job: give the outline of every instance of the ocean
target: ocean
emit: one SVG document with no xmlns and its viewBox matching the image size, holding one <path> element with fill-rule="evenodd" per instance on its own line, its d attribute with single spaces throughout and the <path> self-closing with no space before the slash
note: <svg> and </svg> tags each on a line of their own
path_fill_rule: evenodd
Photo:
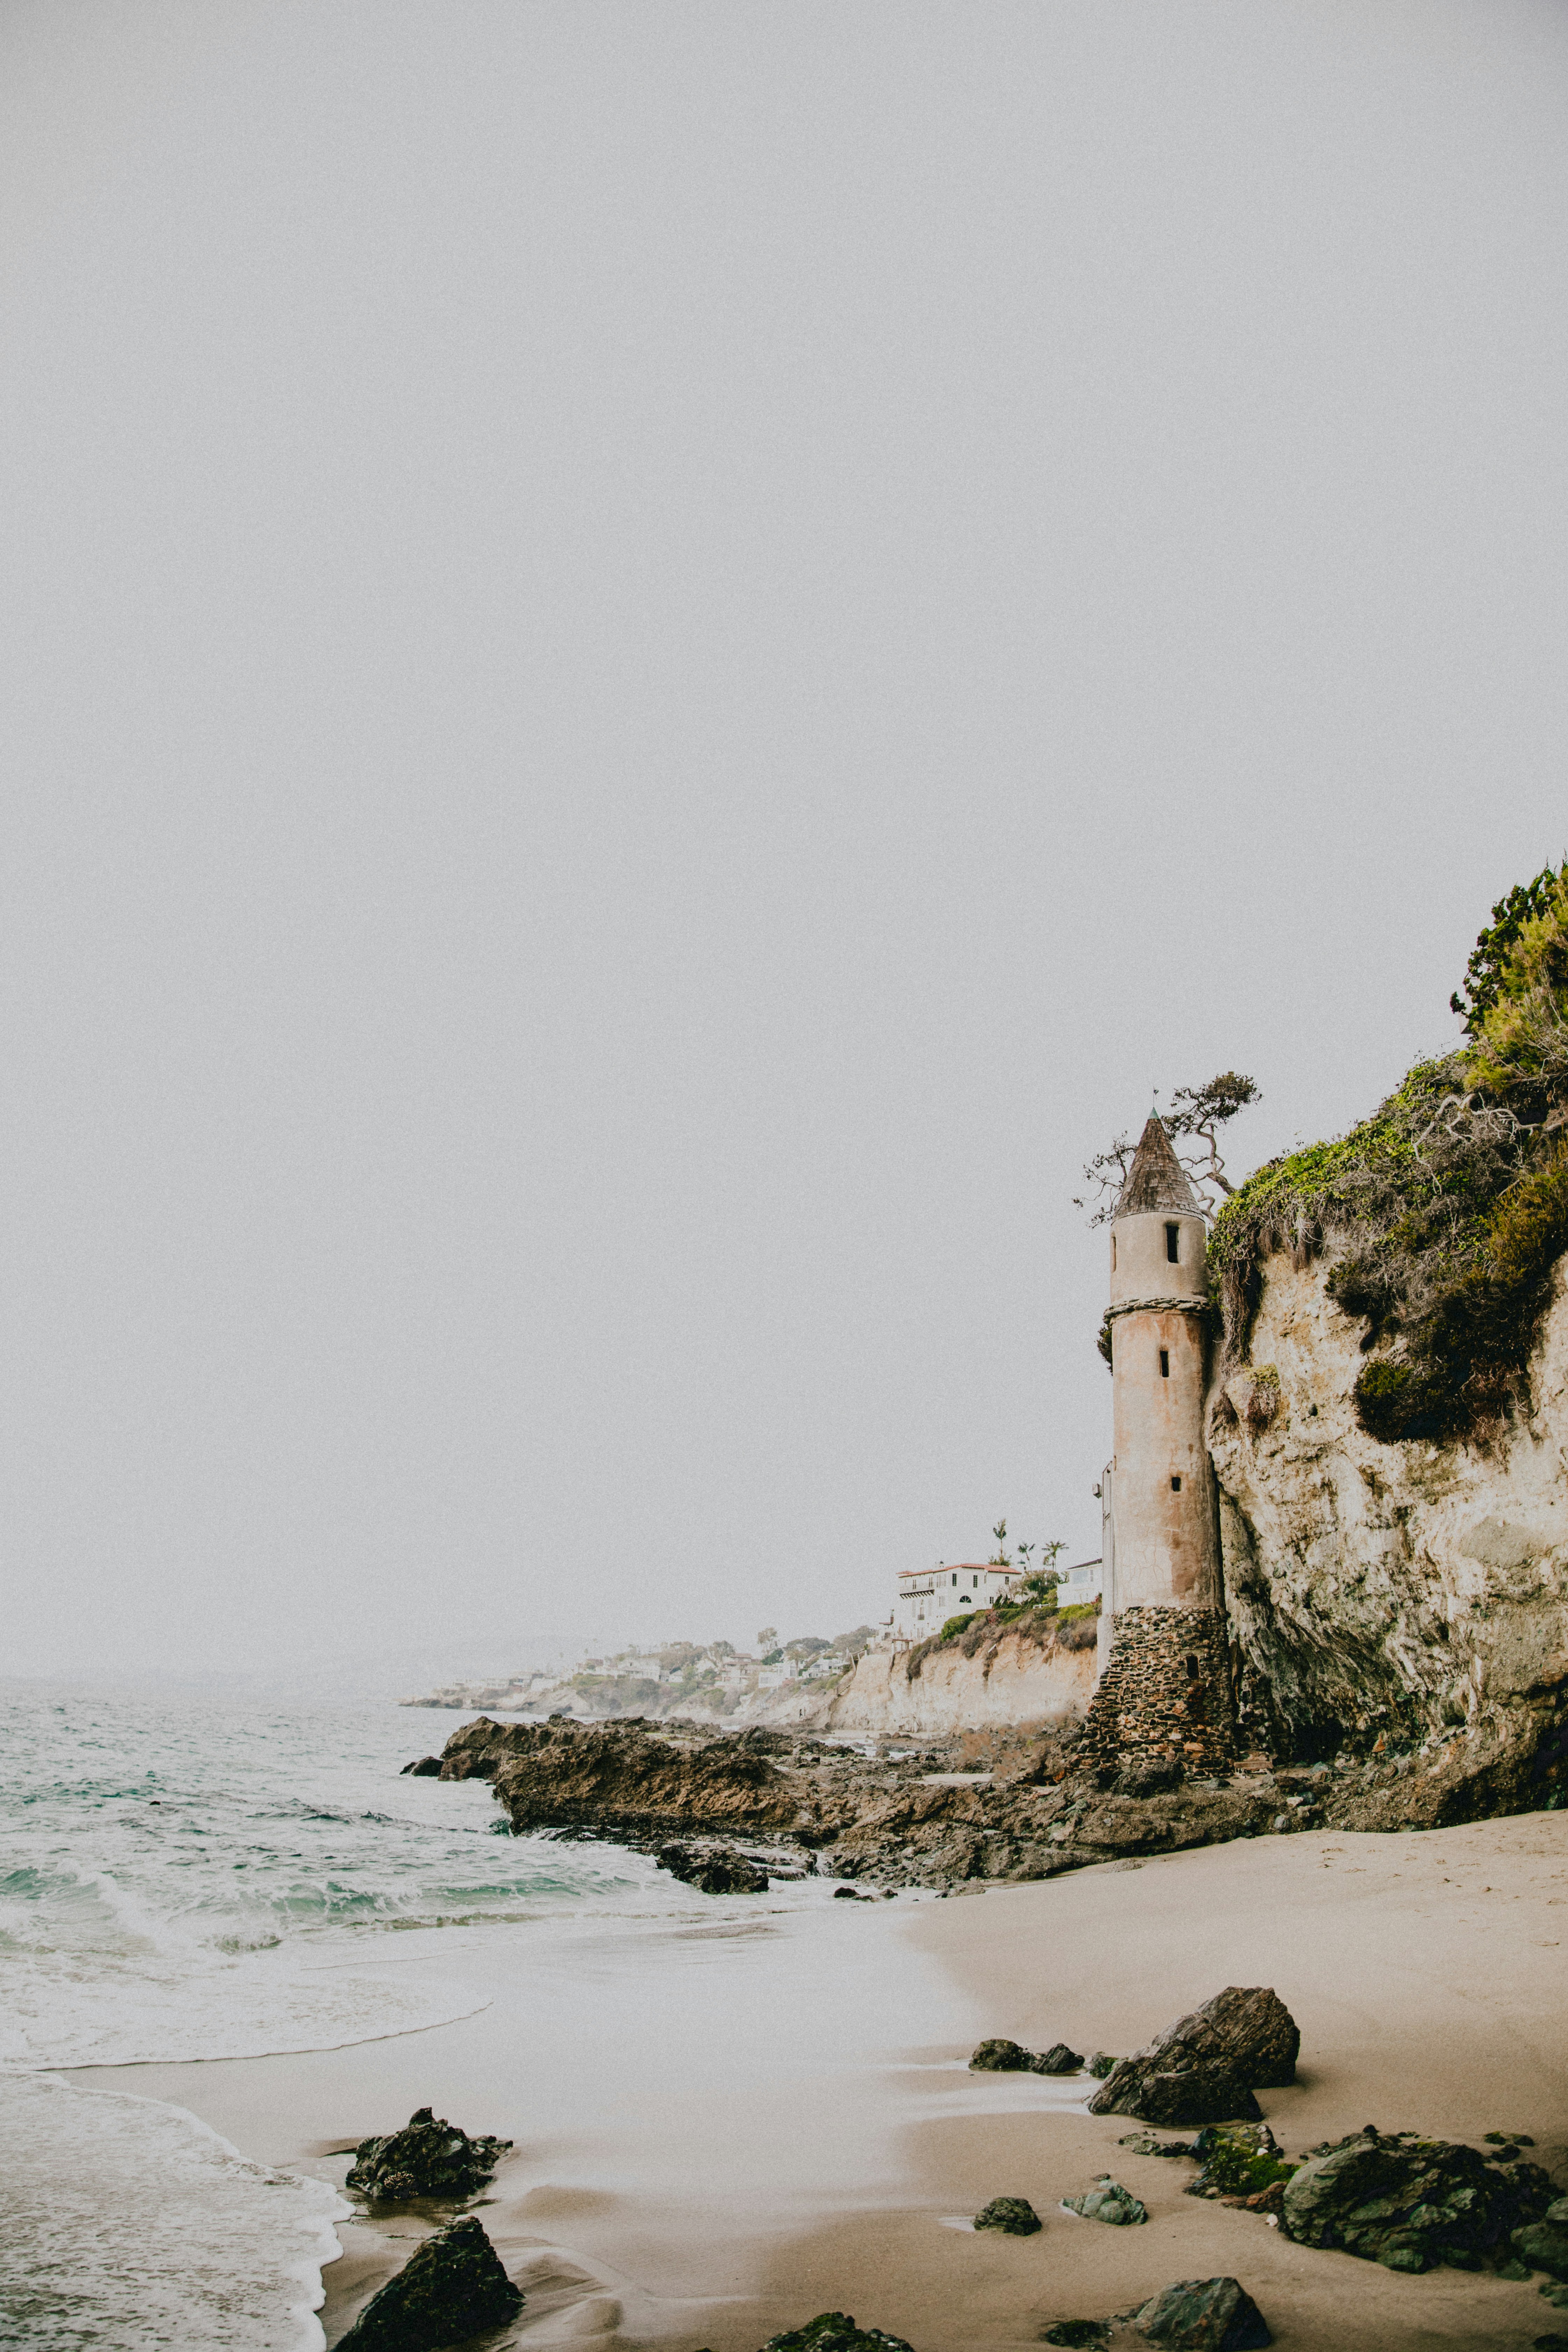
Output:
<svg viewBox="0 0 1568 2352">
<path fill-rule="evenodd" d="M 259 2352 L 299 2352 L 324 2342 L 316 2316 L 321 2265 L 338 2251 L 331 2226 L 347 2210 L 325 2182 L 247 2161 L 181 2107 L 60 2079 L 58 2070 L 328 2050 L 475 2015 L 489 2000 L 483 1982 L 464 1980 L 464 1947 L 540 1921 L 668 1924 L 695 1914 L 710 1924 L 781 1897 L 700 1898 L 641 1856 L 610 1845 L 506 1835 L 489 1785 L 402 1778 L 401 1765 L 440 1746 L 463 1716 L 377 1705 L 302 1706 L 11 1687 L 0 1727 L 0 2344 L 41 2347 L 246 2347 Z M 437 1930 L 437 1966 L 399 1967 L 402 1952 L 429 1952 Z"/>
</svg>

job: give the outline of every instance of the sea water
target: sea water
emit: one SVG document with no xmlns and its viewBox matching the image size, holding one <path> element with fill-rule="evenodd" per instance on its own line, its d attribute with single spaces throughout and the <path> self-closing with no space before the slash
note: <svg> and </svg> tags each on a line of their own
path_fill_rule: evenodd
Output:
<svg viewBox="0 0 1568 2352">
<path fill-rule="evenodd" d="M 656 1919 L 717 1908 L 637 1855 L 613 1846 L 508 1835 L 489 1784 L 404 1778 L 402 1763 L 441 1744 L 462 1717 L 372 1705 L 310 1707 L 11 1687 L 0 1713 L 0 2343 L 44 2347 L 221 2346 L 284 2352 L 324 2342 L 313 2312 L 341 2203 L 323 2184 L 248 2163 L 179 2107 L 61 2084 L 48 2069 L 311 2051 L 408 2032 L 475 2013 L 488 1996 L 463 1975 L 464 1930 L 556 1918 Z M 450 1966 L 399 1968 L 408 1930 L 439 1930 Z"/>
</svg>

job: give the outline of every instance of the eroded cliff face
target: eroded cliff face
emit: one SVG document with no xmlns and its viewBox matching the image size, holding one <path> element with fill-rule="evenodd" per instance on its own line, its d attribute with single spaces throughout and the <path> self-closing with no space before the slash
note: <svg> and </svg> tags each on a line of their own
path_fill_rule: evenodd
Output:
<svg viewBox="0 0 1568 2352">
<path fill-rule="evenodd" d="M 1496 1804 L 1550 1801 L 1556 1787 L 1568 1661 L 1568 1260 L 1559 1264 L 1553 1297 L 1531 1368 L 1531 1402 L 1477 1443 L 1378 1443 L 1358 1426 L 1352 1400 L 1366 1325 L 1339 1309 L 1326 1293 L 1331 1250 L 1301 1265 L 1285 1253 L 1268 1257 L 1245 1361 L 1219 1364 L 1209 1382 L 1206 1430 L 1218 1484 L 1226 1601 L 1245 1724 L 1274 1752 L 1305 1758 L 1382 1742 L 1389 1751 L 1456 1736 L 1468 1742 L 1476 1769 L 1501 1773 Z"/>
<path fill-rule="evenodd" d="M 972 1729 L 1026 1727 L 1062 1727 L 1082 1720 L 1095 1681 L 1095 1651 L 1005 1631 L 970 1655 L 956 1643 L 924 1652 L 872 1651 L 861 1658 L 849 1676 L 837 1686 L 821 1722 L 834 1733 L 934 1737 Z"/>
</svg>

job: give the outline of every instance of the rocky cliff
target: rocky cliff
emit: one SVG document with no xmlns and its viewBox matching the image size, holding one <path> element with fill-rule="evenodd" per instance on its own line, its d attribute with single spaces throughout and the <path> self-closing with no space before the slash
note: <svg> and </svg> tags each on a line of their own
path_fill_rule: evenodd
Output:
<svg viewBox="0 0 1568 2352">
<path fill-rule="evenodd" d="M 1095 1680 L 1095 1651 L 1091 1645 L 1074 1649 L 1063 1638 L 1007 1630 L 987 1640 L 978 1627 L 953 1643 L 901 1651 L 879 1650 L 868 1653 L 836 1688 L 820 1721 L 834 1733 L 932 1738 L 972 1729 L 1061 1726 L 1082 1719 Z"/>
<path fill-rule="evenodd" d="M 1215 1364 L 1207 1399 L 1207 1432 L 1219 1492 L 1226 1602 L 1244 1727 L 1278 1757 L 1370 1757 L 1367 1826 L 1556 1802 L 1568 1730 L 1568 1290 L 1561 1260 L 1523 1381 L 1505 1406 L 1458 1439 L 1384 1441 L 1369 1433 L 1355 1400 L 1377 1333 L 1335 1301 L 1348 1287 L 1335 1274 L 1352 1244 L 1329 1233 L 1310 1249 L 1273 1249 L 1257 1262 L 1250 1317 Z"/>
</svg>

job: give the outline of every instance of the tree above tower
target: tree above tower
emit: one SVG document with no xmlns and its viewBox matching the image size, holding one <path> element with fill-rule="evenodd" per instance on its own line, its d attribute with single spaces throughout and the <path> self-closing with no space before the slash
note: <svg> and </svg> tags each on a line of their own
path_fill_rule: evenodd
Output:
<svg viewBox="0 0 1568 2352">
<path fill-rule="evenodd" d="M 1249 1105 L 1262 1098 L 1253 1078 L 1232 1071 L 1222 1073 L 1201 1087 L 1175 1088 L 1165 1114 L 1153 1113 L 1136 1146 L 1126 1132 L 1084 1166 L 1089 1190 L 1073 1202 L 1079 1208 L 1094 1203 L 1090 1223 L 1097 1225 L 1120 1215 L 1141 1213 L 1128 1205 L 1127 1196 L 1135 1170 L 1155 1129 L 1187 1197 L 1148 1202 L 1148 1211 L 1167 1207 L 1174 1213 L 1213 1215 L 1219 1204 L 1216 1195 L 1229 1195 L 1235 1189 L 1228 1180 L 1219 1146 L 1220 1129 Z"/>
</svg>

